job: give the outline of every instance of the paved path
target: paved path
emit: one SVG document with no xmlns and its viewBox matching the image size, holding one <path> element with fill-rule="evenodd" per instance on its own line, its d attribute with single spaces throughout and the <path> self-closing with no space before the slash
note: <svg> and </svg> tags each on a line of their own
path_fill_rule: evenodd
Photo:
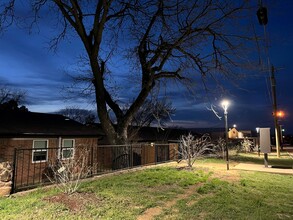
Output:
<svg viewBox="0 0 293 220">
<path fill-rule="evenodd" d="M 230 169 L 243 170 L 254 171 L 265 172 L 281 174 L 293 175 L 293 167 L 292 169 L 274 168 L 271 166 L 265 167 L 264 165 L 256 164 L 242 163 L 240 163 Z"/>
</svg>

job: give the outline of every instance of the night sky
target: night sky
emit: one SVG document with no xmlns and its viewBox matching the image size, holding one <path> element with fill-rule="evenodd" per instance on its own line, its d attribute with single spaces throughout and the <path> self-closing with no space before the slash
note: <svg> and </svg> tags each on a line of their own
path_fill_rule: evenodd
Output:
<svg viewBox="0 0 293 220">
<path fill-rule="evenodd" d="M 71 36 L 61 44 L 56 52 L 49 50 L 48 45 L 49 40 L 55 34 L 51 27 L 49 22 L 42 21 L 39 25 L 40 29 L 28 35 L 28 31 L 15 26 L 10 27 L 7 32 L 0 36 L 0 84 L 16 90 L 26 91 L 26 105 L 31 112 L 54 112 L 66 107 L 78 106 L 79 108 L 94 109 L 92 102 L 82 97 L 76 97 L 69 99 L 67 88 L 73 83 L 69 75 L 77 70 L 79 65 L 77 61 L 82 47 L 79 41 Z M 273 127 L 272 104 L 270 89 L 269 72 L 257 72 L 254 77 L 250 77 L 233 86 L 230 83 L 226 85 L 227 93 L 220 96 L 216 96 L 209 99 L 191 97 L 186 89 L 174 86 L 172 90 L 168 92 L 169 99 L 176 109 L 176 113 L 172 117 L 172 122 L 168 125 L 183 127 L 224 127 L 224 121 L 217 118 L 212 111 L 208 110 L 212 103 L 219 115 L 223 117 L 223 111 L 220 106 L 221 98 L 227 98 L 232 102 L 228 110 L 228 119 L 230 128 L 235 123 L 240 130 L 253 130 L 257 127 Z M 289 0 L 269 1 L 268 8 L 269 21 L 266 27 L 269 41 L 269 55 L 270 63 L 274 65 L 276 69 L 275 73 L 277 84 L 277 98 L 278 108 L 285 112 L 285 117 L 279 122 L 286 129 L 285 134 L 293 133 L 293 65 L 293 39 L 293 1 Z M 263 36 L 263 27 L 259 25 L 255 13 L 254 18 L 256 31 Z M 119 96 L 127 99 L 127 91 Z M 267 57 L 261 56 L 262 61 L 266 62 Z M 116 69 L 122 68 L 117 64 Z"/>
</svg>

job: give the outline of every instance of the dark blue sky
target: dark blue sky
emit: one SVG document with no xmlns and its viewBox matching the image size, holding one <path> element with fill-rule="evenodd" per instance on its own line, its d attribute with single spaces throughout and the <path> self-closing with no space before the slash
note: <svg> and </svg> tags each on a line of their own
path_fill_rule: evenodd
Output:
<svg viewBox="0 0 293 220">
<path fill-rule="evenodd" d="M 25 30 L 12 26 L 4 35 L 0 36 L 0 84 L 13 89 L 27 91 L 27 105 L 30 111 L 43 112 L 53 112 L 69 106 L 77 106 L 81 108 L 93 109 L 94 105 L 82 98 L 67 99 L 68 95 L 63 87 L 70 86 L 72 82 L 67 73 L 77 70 L 76 63 L 82 47 L 80 43 L 73 38 L 63 42 L 58 49 L 57 53 L 48 50 L 48 42 L 54 33 L 49 24 L 43 21 L 40 25 L 40 31 L 35 31 L 29 36 Z M 191 97 L 188 92 L 180 87 L 174 86 L 172 91 L 168 92 L 169 98 L 177 110 L 170 124 L 186 127 L 224 127 L 224 122 L 216 117 L 208 108 L 213 104 L 221 117 L 224 113 L 220 107 L 220 97 L 225 97 L 232 101 L 228 111 L 229 126 L 236 124 L 239 129 L 255 129 L 255 127 L 273 127 L 272 102 L 270 94 L 269 72 L 257 73 L 254 77 L 250 77 L 243 81 L 239 82 L 237 86 L 226 85 L 227 94 L 213 97 L 209 99 Z M 292 17 L 293 9 L 293 1 L 289 0 L 282 1 L 272 1 L 268 6 L 269 21 L 266 29 L 269 40 L 269 54 L 270 62 L 276 67 L 277 93 L 278 108 L 285 111 L 286 117 L 280 122 L 287 132 L 293 133 L 293 58 L 292 54 L 293 48 L 293 21 Z M 257 32 L 263 35 L 263 27 L 257 24 L 257 17 L 253 13 Z M 127 100 L 127 93 L 119 94 Z M 266 63 L 266 57 L 262 56 L 262 60 Z M 121 68 L 118 63 L 115 68 Z"/>
</svg>

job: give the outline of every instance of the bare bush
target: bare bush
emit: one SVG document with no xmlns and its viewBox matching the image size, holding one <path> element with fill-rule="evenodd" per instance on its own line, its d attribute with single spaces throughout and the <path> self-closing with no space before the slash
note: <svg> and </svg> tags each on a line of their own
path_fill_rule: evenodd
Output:
<svg viewBox="0 0 293 220">
<path fill-rule="evenodd" d="M 71 158 L 63 159 L 58 159 L 54 161 L 49 162 L 49 172 L 45 173 L 50 182 L 54 184 L 63 192 L 67 194 L 71 194 L 77 191 L 81 183 L 81 179 L 85 178 L 89 176 L 91 172 L 91 166 L 88 165 L 88 160 L 89 150 L 85 148 L 77 148 Z"/>
<path fill-rule="evenodd" d="M 210 137 L 208 134 L 204 134 L 202 137 L 198 138 L 195 139 L 193 135 L 189 133 L 187 136 L 183 135 L 181 136 L 178 154 L 180 155 L 182 159 L 187 161 L 187 164 L 189 168 L 191 168 L 195 162 L 196 159 L 205 154 L 211 154 L 215 153 L 216 149 L 216 145 L 212 142 Z"/>
<path fill-rule="evenodd" d="M 226 140 L 220 137 L 217 141 L 217 144 L 216 149 L 218 149 L 214 152 L 219 156 L 221 156 L 224 160 L 225 156 L 225 152 Z"/>
<path fill-rule="evenodd" d="M 241 148 L 240 150 L 245 152 L 246 153 L 251 151 L 251 148 L 253 144 L 254 143 L 247 138 L 244 138 L 242 142 L 241 143 Z"/>
</svg>

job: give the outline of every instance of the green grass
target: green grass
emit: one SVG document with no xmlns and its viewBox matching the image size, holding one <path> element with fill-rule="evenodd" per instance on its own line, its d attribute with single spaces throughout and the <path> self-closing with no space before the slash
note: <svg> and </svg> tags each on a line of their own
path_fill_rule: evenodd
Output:
<svg viewBox="0 0 293 220">
<path fill-rule="evenodd" d="M 85 203 L 84 208 L 76 213 L 72 212 L 68 207 L 59 203 L 47 202 L 44 198 L 58 194 L 57 190 L 45 190 L 40 189 L 35 192 L 29 193 L 22 196 L 13 196 L 9 198 L 0 198 L 0 213 L 1 219 L 93 219 L 101 218 L 104 219 L 134 219 L 148 208 L 161 205 L 166 201 L 172 199 L 185 190 L 189 186 L 201 182 L 205 182 L 208 178 L 209 174 L 201 172 L 192 172 L 184 170 L 179 170 L 175 168 L 160 167 L 113 176 L 100 178 L 93 181 L 84 182 L 80 188 L 79 193 L 83 193 L 89 197 L 96 199 L 87 201 L 79 201 Z"/>
<path fill-rule="evenodd" d="M 45 215 L 48 213 L 53 213 L 59 209 L 53 205 L 47 206 L 47 202 L 43 201 L 44 197 L 52 195 L 58 192 L 54 190 L 47 191 L 42 189 L 39 189 L 35 191 L 24 196 L 12 196 L 8 198 L 0 198 L 0 213 L 1 219 L 30 219 L 28 218 L 35 219 L 45 219 Z"/>
<path fill-rule="evenodd" d="M 197 172 L 195 173 L 187 171 L 181 171 L 174 168 L 159 168 L 150 169 L 142 171 L 104 178 L 100 181 L 95 181 L 89 182 L 83 185 L 82 191 L 95 193 L 101 199 L 103 204 L 110 204 L 113 206 L 109 209 L 105 209 L 103 206 L 93 211 L 93 215 L 106 218 L 127 219 L 131 216 L 135 216 L 142 213 L 145 209 L 156 206 L 161 205 L 165 202 L 173 198 L 177 195 L 183 192 L 184 189 L 189 186 L 197 183 L 207 181 L 208 175 L 201 172 Z M 102 200 L 106 198 L 106 202 Z"/>
<path fill-rule="evenodd" d="M 111 176 L 106 176 L 89 181 L 83 182 L 79 192 L 70 197 L 80 204 L 80 209 L 76 210 L 71 209 L 66 202 L 51 202 L 47 199 L 62 194 L 55 188 L 40 189 L 20 195 L 13 195 L 8 198 L 0 198 L 0 219 L 124 219 L 135 219 L 150 207 L 162 207 L 162 213 L 154 218 L 157 219 L 254 219 L 293 219 L 293 175 L 283 175 L 233 170 L 240 175 L 240 179 L 235 178 L 234 182 L 229 182 L 224 179 L 212 178 L 210 171 L 197 169 L 189 170 L 161 166 L 153 168 Z M 256 160 L 255 156 L 243 155 L 239 154 L 237 158 L 249 162 Z M 221 160 L 210 159 L 200 161 L 199 163 L 215 162 L 220 164 L 225 162 Z M 181 197 L 187 192 L 189 187 L 196 185 L 188 195 Z M 175 201 L 172 206 L 165 206 L 169 201 Z"/>
<path fill-rule="evenodd" d="M 260 156 L 257 155 L 257 153 L 241 153 L 237 154 L 232 154 L 230 157 L 231 160 L 234 161 L 248 163 L 264 164 L 264 156 L 262 152 Z M 276 155 L 276 153 L 269 153 L 268 156 L 268 161 L 269 165 L 276 166 L 285 166 L 292 167 L 293 165 L 293 160 L 286 152 L 282 152 L 279 159 Z"/>
<path fill-rule="evenodd" d="M 201 186 L 191 197 L 178 201 L 176 205 L 168 209 L 165 209 L 163 213 L 155 219 L 293 219 L 293 176 L 289 176 L 254 172 L 241 172 L 241 180 L 236 183 L 229 183 L 225 181 L 214 179 Z"/>
</svg>

